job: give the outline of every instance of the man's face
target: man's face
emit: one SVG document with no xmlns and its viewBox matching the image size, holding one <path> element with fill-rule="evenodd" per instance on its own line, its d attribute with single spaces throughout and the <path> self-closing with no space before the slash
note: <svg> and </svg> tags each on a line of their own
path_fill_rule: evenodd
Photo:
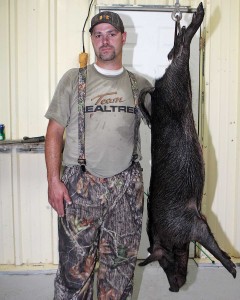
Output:
<svg viewBox="0 0 240 300">
<path fill-rule="evenodd" d="M 122 33 L 120 32 L 114 27 L 110 24 L 106 23 L 102 23 L 95 26 L 91 35 L 92 44 L 95 52 L 95 54 L 98 60 L 105 61 L 111 61 L 117 59 L 121 59 L 122 57 L 122 48 L 126 41 L 126 32 Z"/>
</svg>

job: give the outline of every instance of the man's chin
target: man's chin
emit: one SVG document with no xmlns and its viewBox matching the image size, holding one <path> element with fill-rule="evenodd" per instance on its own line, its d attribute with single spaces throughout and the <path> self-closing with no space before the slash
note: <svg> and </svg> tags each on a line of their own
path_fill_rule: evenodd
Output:
<svg viewBox="0 0 240 300">
<path fill-rule="evenodd" d="M 113 54 L 109 55 L 100 55 L 100 59 L 103 61 L 110 61 L 114 59 L 115 59 L 115 55 Z"/>
</svg>

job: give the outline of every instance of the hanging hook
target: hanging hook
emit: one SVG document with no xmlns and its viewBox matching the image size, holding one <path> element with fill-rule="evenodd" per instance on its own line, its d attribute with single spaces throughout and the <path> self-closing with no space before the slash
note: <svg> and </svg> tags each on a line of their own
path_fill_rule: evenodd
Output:
<svg viewBox="0 0 240 300">
<path fill-rule="evenodd" d="M 178 21 L 179 22 L 182 18 L 182 14 L 180 10 L 180 5 L 179 0 L 176 0 L 175 7 L 171 15 L 171 16 L 174 21 Z"/>
</svg>

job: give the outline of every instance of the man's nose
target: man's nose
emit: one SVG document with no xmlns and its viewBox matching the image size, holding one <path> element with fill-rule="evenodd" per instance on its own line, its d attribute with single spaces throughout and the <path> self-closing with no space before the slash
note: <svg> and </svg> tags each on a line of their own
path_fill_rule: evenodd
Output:
<svg viewBox="0 0 240 300">
<path fill-rule="evenodd" d="M 108 35 L 103 35 L 102 40 L 103 44 L 108 44 L 109 40 L 109 39 Z"/>
</svg>

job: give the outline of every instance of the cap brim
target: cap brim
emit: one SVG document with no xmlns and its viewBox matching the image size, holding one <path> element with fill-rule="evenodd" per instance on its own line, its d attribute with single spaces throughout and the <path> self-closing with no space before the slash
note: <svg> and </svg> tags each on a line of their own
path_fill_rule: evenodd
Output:
<svg viewBox="0 0 240 300">
<path fill-rule="evenodd" d="M 112 24 L 108 22 L 102 21 L 100 21 L 98 22 L 92 26 L 90 27 L 89 32 L 92 33 L 94 27 L 97 25 L 104 23 L 112 25 L 117 31 L 122 32 L 121 30 L 120 30 Z"/>
</svg>

